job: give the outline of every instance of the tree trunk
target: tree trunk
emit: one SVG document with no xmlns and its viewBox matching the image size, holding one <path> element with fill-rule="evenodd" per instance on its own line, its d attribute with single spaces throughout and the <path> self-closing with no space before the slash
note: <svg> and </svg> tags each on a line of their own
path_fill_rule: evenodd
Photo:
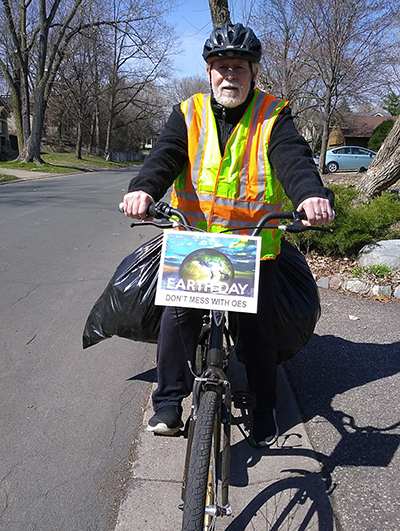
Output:
<svg viewBox="0 0 400 531">
<path fill-rule="evenodd" d="M 21 95 L 22 121 L 23 135 L 24 145 L 28 140 L 31 134 L 30 108 L 30 102 L 29 89 L 28 76 L 23 71 L 23 78 L 21 82 Z"/>
<path fill-rule="evenodd" d="M 111 137 L 113 125 L 113 112 L 114 114 L 113 107 L 112 107 L 110 115 L 107 126 L 106 140 L 105 149 L 105 156 L 107 160 L 108 155 L 109 157 L 111 146 Z"/>
<path fill-rule="evenodd" d="M 111 92 L 109 100 L 109 117 L 107 125 L 106 141 L 105 146 L 105 157 L 107 158 L 110 153 L 111 147 L 111 136 L 112 134 L 115 115 L 115 111 L 116 93 L 117 89 L 116 85 L 117 79 L 117 72 L 115 68 L 113 75 L 112 81 Z"/>
<path fill-rule="evenodd" d="M 97 98 L 96 102 L 95 115 L 96 120 L 95 121 L 95 137 L 96 153 L 99 157 L 100 155 L 100 107 Z"/>
<path fill-rule="evenodd" d="M 81 160 L 82 158 L 82 145 L 83 135 L 82 128 L 82 124 L 81 120 L 79 120 L 77 126 L 77 135 L 76 146 L 75 155 L 77 159 Z"/>
<path fill-rule="evenodd" d="M 231 23 L 230 14 L 228 4 L 228 0 L 209 0 L 209 3 L 211 14 L 213 26 L 214 28 L 219 27 L 224 23 Z"/>
<path fill-rule="evenodd" d="M 319 165 L 318 165 L 320 173 L 325 173 L 325 162 L 326 154 L 329 138 L 329 129 L 332 111 L 332 84 L 328 84 L 325 91 L 324 98 L 324 113 L 323 130 L 321 142 L 321 150 L 319 162 Z"/>
<path fill-rule="evenodd" d="M 94 152 L 94 136 L 95 118 L 95 114 L 96 113 L 92 112 L 91 117 L 90 127 L 89 140 L 88 150 L 90 154 L 93 154 Z"/>
<path fill-rule="evenodd" d="M 24 162 L 34 162 L 37 164 L 41 164 L 44 162 L 41 158 L 40 153 L 41 143 L 43 131 L 46 102 L 44 96 L 44 84 L 42 84 L 34 94 L 33 101 L 33 110 L 31 134 L 28 140 L 25 144 L 25 148 L 20 157 Z"/>
<path fill-rule="evenodd" d="M 94 154 L 100 157 L 100 112 L 99 108 L 98 101 L 96 101 L 95 108 L 93 112 L 92 111 L 90 130 L 90 139 L 89 150 L 90 154 Z"/>
<path fill-rule="evenodd" d="M 12 103 L 14 118 L 15 125 L 17 136 L 18 148 L 18 152 L 21 153 L 24 147 L 24 140 L 22 119 L 21 104 L 20 94 L 16 91 L 12 90 Z"/>
<path fill-rule="evenodd" d="M 388 188 L 400 179 L 400 118 L 397 119 L 391 131 L 385 140 L 369 167 L 367 171 L 360 180 L 356 189 L 360 192 L 359 199 L 364 202 L 368 202 L 372 198 Z"/>
<path fill-rule="evenodd" d="M 324 120 L 323 126 L 323 130 L 321 142 L 321 151 L 319 161 L 318 168 L 321 174 L 325 173 L 326 169 L 325 168 L 325 162 L 327 147 L 329 136 L 329 120 Z"/>
</svg>

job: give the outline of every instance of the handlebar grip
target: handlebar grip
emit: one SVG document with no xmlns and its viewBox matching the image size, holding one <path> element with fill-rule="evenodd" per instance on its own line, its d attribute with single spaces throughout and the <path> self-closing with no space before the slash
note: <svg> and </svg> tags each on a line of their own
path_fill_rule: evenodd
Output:
<svg viewBox="0 0 400 531">
<path fill-rule="evenodd" d="M 150 216 L 155 217 L 156 210 L 155 209 L 155 203 L 153 203 L 149 205 L 147 213 L 147 216 Z M 120 213 L 125 213 L 124 208 L 124 203 L 122 202 L 118 204 L 118 209 Z"/>
<path fill-rule="evenodd" d="M 156 217 L 156 212 L 155 203 L 151 203 L 148 208 L 147 212 L 147 216 Z"/>
<path fill-rule="evenodd" d="M 308 219 L 307 218 L 305 211 L 300 211 L 302 212 L 297 212 L 300 219 L 304 220 Z M 332 209 L 332 213 L 333 215 L 332 220 L 335 219 L 335 210 Z"/>
</svg>

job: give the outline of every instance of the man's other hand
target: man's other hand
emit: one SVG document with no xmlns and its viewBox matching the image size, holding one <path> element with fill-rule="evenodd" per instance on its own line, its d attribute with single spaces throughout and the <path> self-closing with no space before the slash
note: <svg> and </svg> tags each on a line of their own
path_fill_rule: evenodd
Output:
<svg viewBox="0 0 400 531">
<path fill-rule="evenodd" d="M 334 219 L 334 214 L 328 199 L 317 197 L 312 197 L 303 201 L 297 208 L 298 212 L 305 211 L 307 216 L 307 220 L 303 220 L 302 224 L 306 226 L 312 226 L 325 224 L 330 222 Z"/>
<path fill-rule="evenodd" d="M 131 192 L 125 195 L 123 200 L 124 210 L 125 215 L 143 221 L 152 220 L 153 218 L 147 215 L 148 208 L 150 204 L 154 203 L 154 199 L 150 195 L 145 192 L 141 191 L 134 191 L 136 192 Z"/>
</svg>

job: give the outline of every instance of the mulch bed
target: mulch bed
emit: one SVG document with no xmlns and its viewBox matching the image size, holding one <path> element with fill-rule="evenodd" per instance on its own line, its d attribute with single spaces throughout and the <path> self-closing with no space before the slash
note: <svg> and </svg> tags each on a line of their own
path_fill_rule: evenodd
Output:
<svg viewBox="0 0 400 531">
<path fill-rule="evenodd" d="M 347 258 L 337 258 L 319 255 L 313 251 L 305 256 L 311 271 L 316 277 L 318 279 L 322 277 L 338 277 L 341 279 L 342 283 L 349 280 L 360 280 L 371 285 L 390 285 L 393 289 L 400 285 L 400 271 L 385 276 L 381 278 L 375 276 L 368 272 L 366 272 L 359 276 L 355 276 L 352 272 L 352 269 L 356 268 L 358 264 L 355 260 L 351 260 Z"/>
</svg>

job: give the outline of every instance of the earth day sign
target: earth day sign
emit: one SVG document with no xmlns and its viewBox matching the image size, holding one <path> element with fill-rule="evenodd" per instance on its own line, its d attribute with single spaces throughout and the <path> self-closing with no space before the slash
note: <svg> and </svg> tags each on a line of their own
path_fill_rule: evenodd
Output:
<svg viewBox="0 0 400 531">
<path fill-rule="evenodd" d="M 164 306 L 175 306 L 233 311 L 251 313 L 257 313 L 259 269 L 259 263 L 261 251 L 261 238 L 244 235 L 174 231 L 164 231 L 164 237 L 155 303 Z"/>
</svg>

